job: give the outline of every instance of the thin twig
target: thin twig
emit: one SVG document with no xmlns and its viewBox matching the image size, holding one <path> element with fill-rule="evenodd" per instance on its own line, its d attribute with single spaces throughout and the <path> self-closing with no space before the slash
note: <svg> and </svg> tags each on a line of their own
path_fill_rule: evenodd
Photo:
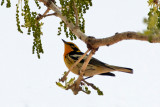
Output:
<svg viewBox="0 0 160 107">
<path fill-rule="evenodd" d="M 54 16 L 52 15 L 57 16 L 57 13 L 50 13 L 52 14 L 42 15 L 39 14 L 39 15 L 38 19 L 37 17 L 38 21 L 48 16 Z"/>
<path fill-rule="evenodd" d="M 56 17 L 57 13 L 52 13 L 50 14 L 45 15 L 42 17 L 45 17 L 55 15 Z"/>
<path fill-rule="evenodd" d="M 87 66 L 89 62 L 92 57 L 93 53 L 93 50 L 92 50 L 85 61 L 81 68 L 79 77 L 78 78 L 76 81 L 78 84 L 77 83 L 78 87 L 80 83 L 83 78 L 83 75 Z"/>
<path fill-rule="evenodd" d="M 92 87 L 92 88 L 96 90 L 98 88 L 93 84 L 88 82 L 83 79 L 82 81 L 87 84 L 87 85 Z"/>
<path fill-rule="evenodd" d="M 85 57 L 90 50 L 88 49 L 76 62 L 70 67 L 72 68 L 69 68 L 68 72 L 58 81 L 60 81 L 64 82 L 65 81 L 67 76 L 68 76 L 69 72 L 72 71 L 73 68 Z"/>
<path fill-rule="evenodd" d="M 39 15 L 37 18 L 38 21 L 42 19 L 50 10 L 48 7 L 47 9 L 44 13 L 43 15 Z"/>
</svg>

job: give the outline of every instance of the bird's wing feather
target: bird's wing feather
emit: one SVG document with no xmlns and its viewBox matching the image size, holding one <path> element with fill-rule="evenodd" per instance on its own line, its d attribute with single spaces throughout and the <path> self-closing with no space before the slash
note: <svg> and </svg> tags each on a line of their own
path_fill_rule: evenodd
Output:
<svg viewBox="0 0 160 107">
<path fill-rule="evenodd" d="M 110 76 L 114 77 L 117 76 L 113 73 L 109 72 L 105 73 L 98 74 L 100 75 L 105 76 Z M 85 80 L 93 77 L 94 76 L 88 76 L 90 77 L 86 77 Z"/>
<path fill-rule="evenodd" d="M 69 55 L 70 57 L 76 61 L 77 60 L 85 53 L 79 52 L 72 51 L 74 52 L 70 52 Z M 87 57 L 86 55 L 80 62 L 80 63 L 84 63 L 84 62 Z"/>
<path fill-rule="evenodd" d="M 93 57 L 92 57 L 89 63 L 89 64 L 98 66 L 102 66 L 106 67 L 110 69 L 114 69 L 113 70 L 115 69 L 109 66 L 107 65 L 109 64 L 106 64 Z M 74 51 L 70 53 L 69 52 L 69 56 L 75 60 L 79 60 L 77 59 L 79 58 L 85 53 L 80 52 L 76 52 Z M 80 63 L 84 63 L 84 62 L 88 55 L 86 55 L 80 62 Z"/>
<path fill-rule="evenodd" d="M 98 75 L 109 76 L 114 76 L 116 75 L 110 72 L 106 72 L 108 73 L 102 73 Z"/>
</svg>

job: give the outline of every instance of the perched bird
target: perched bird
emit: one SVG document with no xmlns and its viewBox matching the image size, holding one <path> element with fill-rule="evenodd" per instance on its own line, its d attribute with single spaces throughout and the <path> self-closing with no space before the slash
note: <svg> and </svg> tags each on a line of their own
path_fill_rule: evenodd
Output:
<svg viewBox="0 0 160 107">
<path fill-rule="evenodd" d="M 93 57 L 92 57 L 86 68 L 85 73 L 84 71 L 84 76 L 91 77 L 95 75 L 101 75 L 114 76 L 116 75 L 110 72 L 116 71 L 119 71 L 129 73 L 131 73 L 132 75 L 133 71 L 131 68 L 120 67 L 111 65 L 104 63 Z M 75 44 L 71 42 L 67 42 L 62 39 L 62 40 L 64 43 L 64 61 L 67 67 L 70 68 L 84 53 L 83 54 L 80 50 Z M 72 70 L 73 73 L 78 75 L 81 73 L 79 73 L 82 66 L 84 62 L 87 57 L 86 55 Z"/>
</svg>

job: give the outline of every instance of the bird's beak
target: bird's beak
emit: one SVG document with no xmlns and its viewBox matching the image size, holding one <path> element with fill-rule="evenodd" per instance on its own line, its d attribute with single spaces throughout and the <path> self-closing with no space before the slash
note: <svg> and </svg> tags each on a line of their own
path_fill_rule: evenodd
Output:
<svg viewBox="0 0 160 107">
<path fill-rule="evenodd" d="M 66 43 L 68 43 L 66 41 L 62 39 L 63 42 Z"/>
</svg>

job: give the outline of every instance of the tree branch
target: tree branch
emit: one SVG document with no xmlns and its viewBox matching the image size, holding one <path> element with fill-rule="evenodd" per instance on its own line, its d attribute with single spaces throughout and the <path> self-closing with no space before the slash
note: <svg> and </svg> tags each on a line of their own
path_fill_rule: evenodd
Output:
<svg viewBox="0 0 160 107">
<path fill-rule="evenodd" d="M 96 50 L 97 49 L 101 46 L 109 46 L 114 44 L 123 40 L 136 40 L 147 41 L 151 43 L 160 43 L 160 35 L 157 36 L 145 35 L 135 32 L 129 32 L 115 33 L 115 35 L 108 37 L 99 39 L 93 38 L 95 37 L 85 35 L 77 26 L 79 24 L 78 13 L 74 2 L 74 6 L 73 6 L 76 18 L 76 25 L 71 22 L 67 20 L 67 17 L 62 15 L 60 8 L 54 4 L 55 3 L 50 0 L 37 0 L 44 3 L 47 7 L 55 12 L 57 17 L 64 21 L 67 26 L 72 32 L 74 34 L 80 39 L 87 44 L 88 49 L 91 50 L 92 50 L 87 58 L 84 63 L 80 71 L 80 74 L 77 80 L 70 86 L 66 89 L 70 89 L 72 90 L 74 94 L 78 94 L 79 91 L 83 91 L 81 86 L 79 85 L 83 82 L 82 81 L 86 84 L 90 86 L 94 89 L 98 91 L 100 90 L 92 84 L 87 82 L 83 79 L 83 74 L 86 72 L 84 72 L 92 56 Z M 69 72 L 71 71 L 76 64 L 78 64 L 83 57 L 81 57 L 69 70 L 66 74 L 60 81 L 64 81 Z"/>
<path fill-rule="evenodd" d="M 58 17 L 66 23 L 67 27 L 69 27 L 69 28 L 72 32 L 74 34 L 80 39 L 85 42 L 85 41 L 87 37 L 84 33 L 71 22 L 68 21 L 66 16 L 63 16 L 59 8 L 60 7 L 58 7 L 52 2 L 49 1 L 51 0 L 39 0 L 39 1 L 44 3 L 44 5 L 45 5 L 56 13 L 57 13 L 57 17 Z"/>
<path fill-rule="evenodd" d="M 110 37 L 99 39 L 91 38 L 87 38 L 86 40 L 86 44 L 87 42 L 89 46 L 90 45 L 95 48 L 96 47 L 103 46 L 107 45 L 105 46 L 109 46 L 112 45 L 123 40 L 136 40 L 147 41 L 151 43 L 160 43 L 160 36 L 151 36 L 145 35 L 135 32 L 124 32 L 120 33 L 117 33 L 114 35 Z"/>
<path fill-rule="evenodd" d="M 135 39 L 133 40 L 149 41 L 151 43 L 160 43 L 160 36 L 155 36 L 143 35 L 139 33 L 135 32 L 129 32 L 117 33 L 114 35 L 110 37 L 99 39 L 94 38 L 86 35 L 78 28 L 72 23 L 68 21 L 66 17 L 62 15 L 61 11 L 60 10 L 53 2 L 49 2 L 49 0 L 39 0 L 39 1 L 44 3 L 45 5 L 56 13 L 57 13 L 57 16 L 63 20 L 72 32 L 74 34 L 80 39 L 87 44 L 90 49 L 95 49 L 99 47 L 100 46 L 106 46 L 104 45 L 108 46 L 112 45 L 120 41 L 124 40 Z"/>
</svg>

